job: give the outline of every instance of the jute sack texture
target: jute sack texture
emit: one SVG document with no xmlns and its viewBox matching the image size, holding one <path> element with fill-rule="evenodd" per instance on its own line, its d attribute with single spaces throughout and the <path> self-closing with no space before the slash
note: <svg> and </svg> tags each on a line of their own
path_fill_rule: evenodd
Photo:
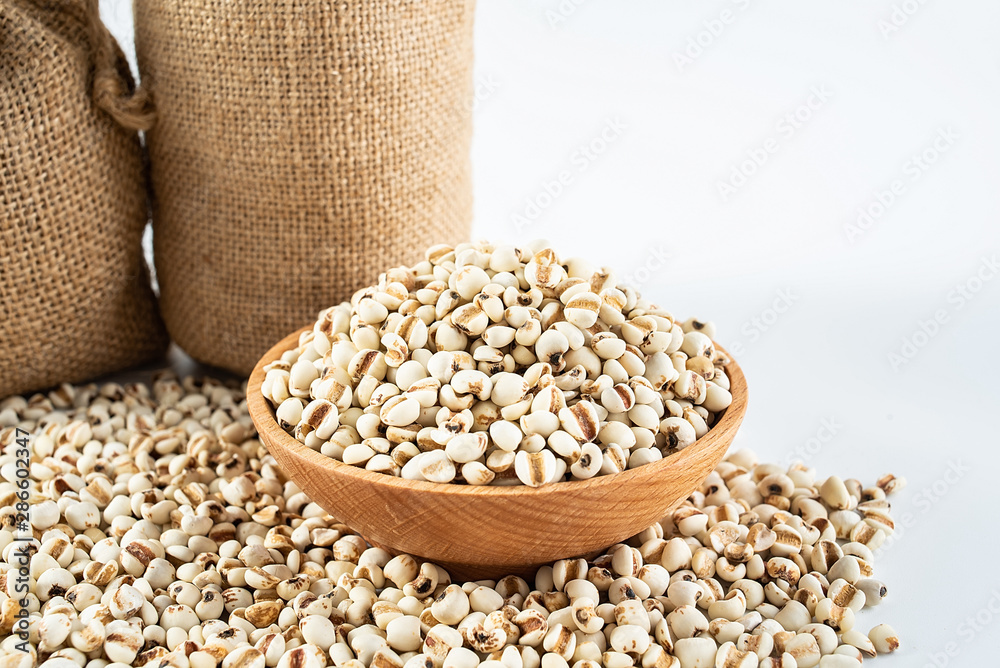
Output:
<svg viewBox="0 0 1000 668">
<path fill-rule="evenodd" d="M 137 129 L 148 125 L 151 117 L 147 96 L 135 90 L 122 52 L 99 20 L 97 0 L 28 1 L 0 0 L 0 297 L 0 396 L 40 389 L 63 382 L 77 382 L 157 358 L 166 349 L 167 337 L 157 312 L 141 247 L 141 235 L 149 217 L 142 153 Z"/>
<path fill-rule="evenodd" d="M 246 374 L 267 349 L 289 333 L 314 320 L 318 311 L 345 299 L 389 267 L 418 260 L 426 245 L 466 241 L 471 214 L 472 0 L 326 2 L 314 0 L 143 0 L 135 3 L 136 40 L 141 77 L 156 98 L 157 121 L 148 138 L 152 174 L 155 263 L 161 292 L 161 310 L 173 339 L 198 361 Z"/>
</svg>

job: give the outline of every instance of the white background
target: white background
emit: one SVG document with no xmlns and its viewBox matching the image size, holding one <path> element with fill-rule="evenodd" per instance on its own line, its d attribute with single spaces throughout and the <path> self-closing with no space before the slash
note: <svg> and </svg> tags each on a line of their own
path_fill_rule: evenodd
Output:
<svg viewBox="0 0 1000 668">
<path fill-rule="evenodd" d="M 860 478 L 866 485 L 890 470 L 910 483 L 892 502 L 898 532 L 877 561 L 877 574 L 891 589 L 885 604 L 860 616 L 862 631 L 885 620 L 900 633 L 905 647 L 884 666 L 995 666 L 1000 624 L 1000 577 L 997 570 L 998 441 L 995 429 L 1000 368 L 994 351 L 1000 320 L 999 160 L 1000 48 L 995 36 L 1000 5 L 982 0 L 842 0 L 833 4 L 752 0 L 700 2 L 479 0 L 477 19 L 475 142 L 476 237 L 517 241 L 544 237 L 561 252 L 611 266 L 676 315 L 711 319 L 747 374 L 752 405 L 736 444 L 752 448 L 769 461 L 803 458 L 821 474 Z M 131 44 L 128 1 L 102 2 L 113 31 Z M 875 214 L 859 224 L 859 208 Z"/>
</svg>

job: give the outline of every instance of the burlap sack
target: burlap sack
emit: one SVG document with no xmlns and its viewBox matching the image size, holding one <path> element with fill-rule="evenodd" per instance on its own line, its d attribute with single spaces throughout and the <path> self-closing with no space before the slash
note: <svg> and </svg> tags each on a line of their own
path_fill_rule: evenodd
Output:
<svg viewBox="0 0 1000 668">
<path fill-rule="evenodd" d="M 313 321 L 319 310 L 349 297 L 354 290 L 375 280 L 380 270 L 417 259 L 426 245 L 464 241 L 471 216 L 470 142 L 471 134 L 473 0 L 355 0 L 337 3 L 317 0 L 142 0 L 135 3 L 137 53 L 143 85 L 151 84 L 157 107 L 157 124 L 148 135 L 154 194 L 154 248 L 162 311 L 172 337 L 197 360 L 246 374 L 268 348 L 290 332 Z"/>
<path fill-rule="evenodd" d="M 134 91 L 125 58 L 98 18 L 97 0 L 0 0 L 0 241 L 0 396 L 43 388 L 62 382 L 75 382 L 144 362 L 162 354 L 168 341 L 158 316 L 141 248 L 141 236 L 148 217 L 143 159 L 137 129 L 149 123 L 148 99 Z"/>
</svg>

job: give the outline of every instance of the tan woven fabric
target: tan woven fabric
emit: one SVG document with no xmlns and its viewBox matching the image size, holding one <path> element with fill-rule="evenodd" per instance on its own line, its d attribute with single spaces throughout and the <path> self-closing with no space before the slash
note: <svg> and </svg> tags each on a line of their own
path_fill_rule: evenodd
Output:
<svg viewBox="0 0 1000 668">
<path fill-rule="evenodd" d="M 28 1 L 0 0 L 0 281 L 0 396 L 39 389 L 63 382 L 75 382 L 137 364 L 161 355 L 168 341 L 158 316 L 141 247 L 141 236 L 148 217 L 146 189 L 138 128 L 150 122 L 148 99 L 134 93 L 125 58 L 97 17 L 97 0 Z"/>
<path fill-rule="evenodd" d="M 172 336 L 195 359 L 245 374 L 269 347 L 292 331 L 313 321 L 318 310 L 348 298 L 355 289 L 373 281 L 380 270 L 416 259 L 426 245 L 464 241 L 471 216 L 470 137 L 473 0 L 354 0 L 345 3 L 310 0 L 141 0 L 135 3 L 138 58 L 143 84 L 151 84 L 157 107 L 157 124 L 148 135 L 154 193 L 154 244 L 162 312 Z"/>
</svg>

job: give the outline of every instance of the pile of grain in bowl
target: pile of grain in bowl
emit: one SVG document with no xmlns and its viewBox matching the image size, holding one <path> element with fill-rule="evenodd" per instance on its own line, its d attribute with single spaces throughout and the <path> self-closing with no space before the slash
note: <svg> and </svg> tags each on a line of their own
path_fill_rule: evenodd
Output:
<svg viewBox="0 0 1000 668">
<path fill-rule="evenodd" d="M 431 247 L 417 266 L 391 269 L 380 276 L 377 284 L 357 291 L 349 302 L 324 310 L 311 330 L 300 335 L 298 346 L 267 366 L 261 391 L 275 409 L 279 424 L 305 445 L 345 463 L 408 479 L 447 483 L 538 486 L 562 480 L 583 480 L 654 462 L 702 438 L 732 402 L 726 355 L 713 343 L 714 326 L 693 319 L 682 323 L 617 280 L 612 272 L 577 259 L 563 259 L 541 242 L 520 248 L 483 243 Z"/>
<path fill-rule="evenodd" d="M 762 464 L 747 450 L 730 455 L 689 499 L 659 524 L 591 559 L 564 559 L 539 569 L 534 577 L 454 583 L 446 571 L 429 562 L 375 548 L 327 514 L 285 478 L 258 439 L 248 415 L 242 386 L 163 375 L 151 385 L 64 386 L 49 394 L 0 400 L 0 668 L 123 668 L 130 665 L 157 668 L 619 668 L 753 668 L 852 668 L 866 658 L 896 650 L 900 641 L 889 625 L 877 624 L 867 634 L 858 628 L 857 612 L 880 603 L 888 591 L 874 576 L 874 552 L 893 529 L 887 497 L 904 482 L 888 474 L 869 488 L 854 479 L 820 478 L 809 467 Z"/>
</svg>

